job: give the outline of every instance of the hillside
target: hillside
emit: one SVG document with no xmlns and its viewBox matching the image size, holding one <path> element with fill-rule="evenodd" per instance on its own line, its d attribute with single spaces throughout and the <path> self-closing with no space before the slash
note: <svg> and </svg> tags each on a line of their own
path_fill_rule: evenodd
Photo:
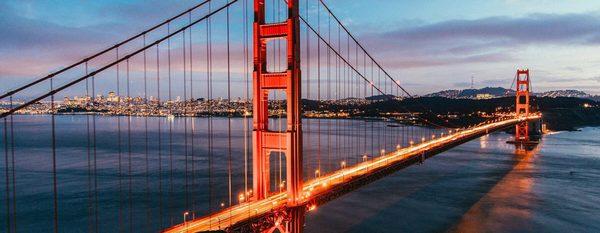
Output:
<svg viewBox="0 0 600 233">
<path fill-rule="evenodd" d="M 507 97 L 514 96 L 515 92 L 514 90 L 502 88 L 503 87 L 484 87 L 486 88 L 476 89 L 452 90 L 446 90 L 434 93 L 423 95 L 423 97 L 439 97 L 455 99 L 481 99 L 494 98 Z M 544 97 L 573 97 L 577 98 L 590 99 L 596 101 L 600 101 L 600 96 L 596 96 L 586 93 L 582 91 L 574 90 L 552 90 L 554 91 L 549 91 L 537 93 L 536 92 L 532 93 L 533 96 Z"/>
</svg>

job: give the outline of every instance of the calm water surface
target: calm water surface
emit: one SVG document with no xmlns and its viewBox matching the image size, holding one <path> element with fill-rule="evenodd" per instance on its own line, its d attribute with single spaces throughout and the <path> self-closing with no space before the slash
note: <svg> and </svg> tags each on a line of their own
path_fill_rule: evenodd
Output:
<svg viewBox="0 0 600 233">
<path fill-rule="evenodd" d="M 513 147 L 505 143 L 511 136 L 504 133 L 495 133 L 467 143 L 436 156 L 423 164 L 402 170 L 320 207 L 306 216 L 306 232 L 600 232 L 600 128 L 585 128 L 577 132 L 561 132 L 545 136 L 543 142 L 536 150 L 526 154 L 516 154 Z M 240 119 L 213 118 L 213 150 L 208 150 L 207 119 L 176 119 L 170 122 L 163 118 L 57 116 L 57 150 L 59 218 L 61 232 L 116 232 L 120 229 L 126 232 L 154 232 L 165 226 L 181 222 L 183 212 L 189 210 L 198 215 L 220 208 L 221 202 L 228 206 L 228 129 L 231 122 L 232 188 L 234 199 L 244 188 L 244 121 Z M 21 116 L 15 119 L 15 157 L 17 224 L 19 232 L 46 232 L 52 225 L 52 185 L 49 116 Z M 340 160 L 354 161 L 343 154 L 353 154 L 356 145 L 372 139 L 369 132 L 357 133 L 369 128 L 371 123 L 349 121 L 339 126 L 341 138 L 332 137 L 330 142 L 339 145 L 340 151 L 318 152 L 318 145 L 327 146 L 327 120 L 321 120 L 321 135 L 316 135 L 317 120 L 305 121 L 305 177 L 309 178 L 318 165 L 317 156 L 322 156 L 322 170 L 335 169 Z M 0 216 L 0 233 L 6 230 L 6 199 L 5 162 L 4 153 L 0 163 L 2 170 Z M 384 123 L 375 123 L 374 132 L 385 132 L 391 139 L 395 132 Z M 96 170 L 94 174 L 94 142 L 87 132 L 93 132 L 95 119 Z M 385 147 L 389 150 L 395 146 L 390 142 L 375 147 Z M 212 154 L 212 168 L 208 166 L 208 154 Z M 186 128 L 195 130 L 193 142 L 190 133 Z M 277 180 L 276 168 L 271 180 Z M 386 142 L 381 138 L 375 138 L 375 142 Z M 334 155 L 326 159 L 327 152 Z"/>
</svg>

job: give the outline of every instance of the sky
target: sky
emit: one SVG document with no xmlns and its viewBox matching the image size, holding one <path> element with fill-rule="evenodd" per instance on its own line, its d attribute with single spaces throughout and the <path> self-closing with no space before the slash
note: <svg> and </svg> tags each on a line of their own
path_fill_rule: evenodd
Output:
<svg viewBox="0 0 600 233">
<path fill-rule="evenodd" d="M 600 70 L 596 68 L 600 61 L 600 1 L 554 0 L 495 0 L 479 1 L 475 0 L 453 1 L 439 0 L 421 1 L 399 0 L 325 0 L 328 5 L 365 47 L 398 80 L 413 93 L 422 94 L 448 89 L 462 89 L 470 87 L 473 76 L 475 88 L 494 86 L 509 88 L 517 68 L 530 68 L 533 88 L 536 92 L 564 89 L 574 89 L 600 95 Z M 2 92 L 75 62 L 84 57 L 116 43 L 166 19 L 198 3 L 200 1 L 179 1 L 139 0 L 127 1 L 107 0 L 103 1 L 51 0 L 40 1 L 26 0 L 5 0 L 0 2 L 0 79 L 3 83 Z M 240 12 L 235 10 L 231 12 L 240 18 Z"/>
</svg>

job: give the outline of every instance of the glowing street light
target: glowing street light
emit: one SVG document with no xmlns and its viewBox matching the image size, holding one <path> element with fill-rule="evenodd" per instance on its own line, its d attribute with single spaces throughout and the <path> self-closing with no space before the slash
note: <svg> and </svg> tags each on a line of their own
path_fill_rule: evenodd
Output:
<svg viewBox="0 0 600 233">
<path fill-rule="evenodd" d="M 345 168 L 346 164 L 346 161 L 341 161 L 341 163 L 340 164 L 342 169 Z"/>
<path fill-rule="evenodd" d="M 244 202 L 245 201 L 245 197 L 244 193 L 240 193 L 238 198 L 240 203 Z"/>
<path fill-rule="evenodd" d="M 315 171 L 315 178 L 319 177 L 320 173 L 320 170 L 318 169 L 316 170 Z"/>
<path fill-rule="evenodd" d="M 366 154 L 362 156 L 363 162 L 367 161 L 368 157 Z"/>
<path fill-rule="evenodd" d="M 284 189 L 285 185 L 285 181 L 282 181 L 282 183 L 281 181 L 279 185 L 280 191 Z"/>
<path fill-rule="evenodd" d="M 189 214 L 189 212 L 187 211 L 183 213 L 183 217 L 184 227 L 187 228 L 187 217 Z"/>
</svg>

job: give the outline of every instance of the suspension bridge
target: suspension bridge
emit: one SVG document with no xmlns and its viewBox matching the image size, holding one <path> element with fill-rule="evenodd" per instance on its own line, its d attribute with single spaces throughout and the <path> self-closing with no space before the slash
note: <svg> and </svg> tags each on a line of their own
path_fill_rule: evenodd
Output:
<svg viewBox="0 0 600 233">
<path fill-rule="evenodd" d="M 207 0 L 181 13 L 82 60 L 24 85 L 9 90 L 1 95 L 3 128 L 3 228 L 5 232 L 34 231 L 143 232 L 194 232 L 213 231 L 236 232 L 302 232 L 304 215 L 320 205 L 407 166 L 418 163 L 455 146 L 495 131 L 515 126 L 516 134 L 513 143 L 522 148 L 536 144 L 529 136 L 530 123 L 541 120 L 540 114 L 530 110 L 530 85 L 529 70 L 518 70 L 516 74 L 516 101 L 514 110 L 491 113 L 487 118 L 468 127 L 460 127 L 434 113 L 429 107 L 420 103 L 418 111 L 406 108 L 401 102 L 415 98 L 378 62 L 322 0 Z"/>
</svg>

